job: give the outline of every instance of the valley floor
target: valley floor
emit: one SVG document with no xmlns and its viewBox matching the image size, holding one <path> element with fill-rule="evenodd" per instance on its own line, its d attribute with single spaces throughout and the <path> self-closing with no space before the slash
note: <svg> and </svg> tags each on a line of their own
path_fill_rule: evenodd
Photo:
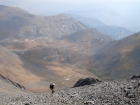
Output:
<svg viewBox="0 0 140 105">
<path fill-rule="evenodd" d="M 0 105 L 140 105 L 140 79 L 132 79 L 130 80 L 119 80 L 104 82 L 99 83 L 85 86 L 81 87 L 74 88 L 58 91 L 57 90 L 54 94 L 48 93 L 30 93 L 19 95 L 12 96 L 4 95 L 0 94 Z"/>
</svg>

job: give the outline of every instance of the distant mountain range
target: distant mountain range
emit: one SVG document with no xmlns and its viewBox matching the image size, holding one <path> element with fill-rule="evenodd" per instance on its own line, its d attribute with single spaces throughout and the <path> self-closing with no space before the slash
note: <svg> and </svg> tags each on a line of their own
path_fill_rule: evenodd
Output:
<svg viewBox="0 0 140 105">
<path fill-rule="evenodd" d="M 113 26 L 109 26 L 105 24 L 99 20 L 95 19 L 96 18 L 83 17 L 78 15 L 68 14 L 68 16 L 72 17 L 72 18 L 81 22 L 84 24 L 88 27 L 97 29 L 97 30 L 103 34 L 108 35 L 112 37 L 117 40 L 119 40 L 130 35 L 134 34 L 134 32 L 128 29 L 123 27 Z"/>
</svg>

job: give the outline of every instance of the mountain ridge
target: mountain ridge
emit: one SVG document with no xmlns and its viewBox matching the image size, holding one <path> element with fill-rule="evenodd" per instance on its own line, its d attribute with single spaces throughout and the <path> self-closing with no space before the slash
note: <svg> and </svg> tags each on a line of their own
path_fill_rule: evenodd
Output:
<svg viewBox="0 0 140 105">
<path fill-rule="evenodd" d="M 19 8 L 14 7 L 10 7 L 4 6 L 5 7 L 0 10 L 0 14 L 3 16 L 0 20 L 1 26 L 0 25 L 1 33 L 1 39 L 4 38 L 9 37 L 9 33 L 12 38 L 13 37 L 18 38 L 26 37 L 28 38 L 40 36 L 46 36 L 49 38 L 56 37 L 56 38 L 61 36 L 62 35 L 73 33 L 83 29 L 85 29 L 85 27 L 81 24 L 79 22 L 67 17 L 67 16 L 60 14 L 62 15 L 52 16 L 36 16 L 29 13 Z M 11 35 L 10 33 L 11 31 Z M 8 31 L 9 29 L 9 32 Z"/>
</svg>

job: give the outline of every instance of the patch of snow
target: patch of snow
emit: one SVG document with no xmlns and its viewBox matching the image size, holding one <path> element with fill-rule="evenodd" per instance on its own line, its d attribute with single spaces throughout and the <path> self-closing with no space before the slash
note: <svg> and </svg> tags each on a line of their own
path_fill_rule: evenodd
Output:
<svg viewBox="0 0 140 105">
<path fill-rule="evenodd" d="M 70 80 L 70 78 L 66 78 L 65 80 Z"/>
<path fill-rule="evenodd" d="M 30 40 L 29 39 L 25 39 L 26 42 Z"/>
</svg>

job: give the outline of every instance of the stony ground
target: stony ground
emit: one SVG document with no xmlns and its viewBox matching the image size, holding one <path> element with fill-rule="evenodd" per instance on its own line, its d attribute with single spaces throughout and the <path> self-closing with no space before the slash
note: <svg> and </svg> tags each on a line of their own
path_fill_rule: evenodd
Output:
<svg viewBox="0 0 140 105">
<path fill-rule="evenodd" d="M 140 105 L 140 86 L 138 86 L 138 84 L 140 85 L 140 79 L 134 79 L 132 80 L 119 80 L 108 82 L 103 82 L 96 84 L 92 84 L 94 85 L 80 87 L 68 89 L 60 91 L 55 92 L 54 94 L 48 93 L 29 93 L 22 95 L 24 94 L 9 96 L 0 94 L 0 105 Z"/>
</svg>

